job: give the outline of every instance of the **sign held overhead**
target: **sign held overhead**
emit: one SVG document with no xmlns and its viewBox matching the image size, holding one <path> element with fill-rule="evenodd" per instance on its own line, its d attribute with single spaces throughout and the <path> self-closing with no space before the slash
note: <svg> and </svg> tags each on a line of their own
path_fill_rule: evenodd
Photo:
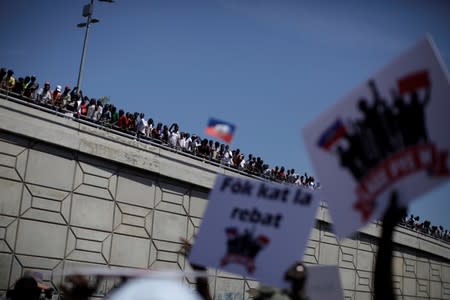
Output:
<svg viewBox="0 0 450 300">
<path fill-rule="evenodd" d="M 209 196 L 209 202 L 197 237 L 189 258 L 192 263 L 223 270 L 254 278 L 268 284 L 284 288 L 290 285 L 284 279 L 284 275 L 290 266 L 302 256 L 314 222 L 319 201 L 309 190 L 293 185 L 285 185 L 241 178 L 219 175 Z"/>
</svg>

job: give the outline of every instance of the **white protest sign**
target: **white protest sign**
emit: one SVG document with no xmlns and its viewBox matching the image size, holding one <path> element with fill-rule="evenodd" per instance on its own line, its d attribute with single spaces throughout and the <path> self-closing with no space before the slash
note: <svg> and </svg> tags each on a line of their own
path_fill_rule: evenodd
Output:
<svg viewBox="0 0 450 300">
<path fill-rule="evenodd" d="M 450 135 L 448 131 L 450 127 L 450 87 L 448 75 L 431 40 L 427 37 L 372 77 L 303 129 L 303 137 L 315 169 L 322 183 L 322 194 L 328 203 L 336 234 L 341 237 L 347 236 L 370 221 L 379 218 L 387 207 L 389 196 L 393 190 L 397 190 L 400 200 L 405 204 L 447 180 L 449 176 L 449 165 L 448 152 L 450 148 Z"/>
<path fill-rule="evenodd" d="M 289 287 L 283 279 L 284 274 L 293 263 L 301 258 L 315 220 L 316 213 L 319 202 L 310 192 L 295 185 L 285 185 L 227 176 L 219 175 L 209 196 L 209 203 L 207 208 L 189 258 L 192 263 L 228 271 L 248 277 L 252 277 L 264 283 L 282 288 Z"/>
<path fill-rule="evenodd" d="M 331 299 L 336 300 L 343 299 L 343 292 L 340 279 L 339 270 L 337 266 L 307 266 L 307 276 L 305 284 L 305 293 L 308 300 L 327 300 Z"/>
</svg>

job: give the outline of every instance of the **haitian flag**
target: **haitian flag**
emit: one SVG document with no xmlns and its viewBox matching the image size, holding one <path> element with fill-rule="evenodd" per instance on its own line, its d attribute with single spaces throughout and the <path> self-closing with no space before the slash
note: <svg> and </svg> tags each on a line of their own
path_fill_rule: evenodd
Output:
<svg viewBox="0 0 450 300">
<path fill-rule="evenodd" d="M 346 135 L 346 130 L 344 125 L 340 119 L 338 119 L 328 127 L 321 135 L 318 141 L 318 146 L 328 151 L 331 149 L 334 144 L 344 136 Z"/>
<path fill-rule="evenodd" d="M 212 118 L 210 118 L 208 122 L 208 126 L 205 129 L 205 133 L 211 136 L 213 136 L 222 140 L 226 142 L 226 143 L 230 143 L 233 137 L 233 136 L 236 126 L 230 123 Z"/>
</svg>

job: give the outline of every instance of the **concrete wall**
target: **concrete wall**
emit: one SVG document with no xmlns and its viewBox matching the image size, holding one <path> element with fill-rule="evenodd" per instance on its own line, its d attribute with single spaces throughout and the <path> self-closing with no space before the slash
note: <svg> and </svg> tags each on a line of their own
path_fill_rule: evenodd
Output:
<svg viewBox="0 0 450 300">
<path fill-rule="evenodd" d="M 0 292 L 8 288 L 27 270 L 41 271 L 50 283 L 57 287 L 63 278 L 64 270 L 75 265 L 105 265 L 116 268 L 125 267 L 163 269 L 188 269 L 187 262 L 177 252 L 180 247 L 179 237 L 192 238 L 200 223 L 207 201 L 207 193 L 213 182 L 215 173 L 232 173 L 221 168 L 157 147 L 144 144 L 58 116 L 3 99 L 0 95 Z M 394 261 L 395 287 L 400 299 L 450 299 L 450 245 L 399 227 L 395 235 L 396 249 Z M 374 260 L 379 232 L 376 224 L 367 227 L 350 239 L 338 242 L 330 230 L 331 226 L 326 207 L 322 206 L 318 212 L 316 224 L 303 260 L 311 264 L 337 264 L 340 268 L 346 299 L 371 299 Z M 245 291 L 257 283 L 222 272 L 211 270 L 215 277 L 211 277 L 211 287 L 216 299 L 248 299 Z M 98 292 L 98 297 L 113 286 L 114 282 L 106 281 Z"/>
</svg>

